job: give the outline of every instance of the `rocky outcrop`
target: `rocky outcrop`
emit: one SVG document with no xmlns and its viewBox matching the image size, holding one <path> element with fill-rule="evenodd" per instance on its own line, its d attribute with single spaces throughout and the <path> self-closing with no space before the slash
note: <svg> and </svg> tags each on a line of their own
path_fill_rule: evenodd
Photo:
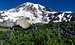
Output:
<svg viewBox="0 0 75 45">
<path fill-rule="evenodd" d="M 32 20 L 28 19 L 30 18 L 24 17 L 19 18 L 16 22 L 16 25 L 18 25 L 25 29 L 30 27 L 32 24 Z"/>
</svg>

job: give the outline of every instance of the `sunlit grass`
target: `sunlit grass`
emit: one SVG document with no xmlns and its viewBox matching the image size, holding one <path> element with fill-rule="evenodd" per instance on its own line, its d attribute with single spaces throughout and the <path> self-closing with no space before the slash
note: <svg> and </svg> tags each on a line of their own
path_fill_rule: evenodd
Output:
<svg viewBox="0 0 75 45">
<path fill-rule="evenodd" d="M 63 23 L 35 24 L 36 25 L 28 29 L 22 29 L 22 28 L 17 27 L 15 28 L 16 30 L 13 31 L 11 32 L 13 34 L 11 36 L 10 39 L 7 40 L 4 42 L 4 45 L 75 45 L 75 35 L 73 35 L 68 33 L 66 34 L 64 33 L 64 31 L 66 28 L 67 30 L 75 32 L 75 23 L 74 22 L 63 22 Z M 3 27 L 0 27 L 0 30 L 9 30 L 9 28 L 3 28 Z M 0 37 L 2 37 L 2 35 L 4 35 L 5 32 L 7 32 L 5 31 L 5 32 L 4 31 L 1 32 L 1 31 L 0 31 L 1 33 L 0 33 Z M 70 28 L 70 29 L 67 29 L 67 28 Z M 3 34 L 2 32 L 4 32 Z M 71 30 L 71 29 L 73 29 Z M 36 30 L 36 31 L 35 31 Z M 4 37 L 4 36 L 3 37 Z"/>
</svg>

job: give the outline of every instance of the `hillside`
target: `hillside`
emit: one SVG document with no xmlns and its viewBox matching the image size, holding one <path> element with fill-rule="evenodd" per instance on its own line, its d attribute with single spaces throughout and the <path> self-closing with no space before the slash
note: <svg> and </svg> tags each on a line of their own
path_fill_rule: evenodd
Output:
<svg viewBox="0 0 75 45">
<path fill-rule="evenodd" d="M 26 3 L 24 3 L 20 5 L 15 8 L 13 8 L 8 10 L 0 11 L 0 45 L 75 45 L 75 12 L 67 11 L 64 12 L 60 11 L 61 12 L 55 11 L 53 10 L 45 7 L 39 4 L 36 4 L 28 2 Z"/>
<path fill-rule="evenodd" d="M 28 28 L 33 24 L 39 23 L 48 24 L 50 22 L 68 22 L 73 21 L 74 23 L 75 19 L 75 12 L 67 11 L 64 12 L 60 11 L 53 11 L 55 10 L 51 11 L 53 9 L 47 8 L 39 4 L 32 3 L 28 2 L 25 3 L 24 3 L 20 5 L 15 8 L 10 9 L 8 10 L 0 11 L 0 26 L 7 27 L 14 27 L 12 26 L 18 25 L 22 27 L 22 28 Z M 27 26 L 28 27 L 26 27 L 26 26 Z"/>
<path fill-rule="evenodd" d="M 17 27 L 16 27 L 14 31 L 5 31 L 7 32 L 0 31 L 0 41 L 1 39 L 0 43 L 6 45 L 75 45 L 75 23 L 73 22 L 65 22 L 61 23 L 56 23 L 42 24 L 38 24 L 40 25 L 36 24 L 34 25 L 28 29 L 24 29 Z M 2 28 L 1 27 L 1 29 L 2 29 Z"/>
</svg>

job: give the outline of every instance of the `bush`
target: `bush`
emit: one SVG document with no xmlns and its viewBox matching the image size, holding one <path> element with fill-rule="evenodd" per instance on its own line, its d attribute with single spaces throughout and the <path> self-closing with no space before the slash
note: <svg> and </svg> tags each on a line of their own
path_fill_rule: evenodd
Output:
<svg viewBox="0 0 75 45">
<path fill-rule="evenodd" d="M 56 23 L 52 23 L 52 22 L 48 24 L 38 24 L 40 25 L 36 24 L 32 26 L 32 27 L 28 29 L 24 29 L 18 28 L 16 30 L 12 32 L 12 38 L 11 36 L 10 40 L 5 41 L 4 44 L 5 45 L 75 45 L 75 33 L 74 35 L 75 31 L 75 27 L 74 29 L 75 25 L 75 23 L 73 22 L 68 22 Z M 18 31 L 18 29 L 19 29 L 19 30 Z M 36 30 L 36 31 L 35 32 L 35 30 Z M 72 35 L 72 33 L 73 33 L 73 34 Z"/>
</svg>

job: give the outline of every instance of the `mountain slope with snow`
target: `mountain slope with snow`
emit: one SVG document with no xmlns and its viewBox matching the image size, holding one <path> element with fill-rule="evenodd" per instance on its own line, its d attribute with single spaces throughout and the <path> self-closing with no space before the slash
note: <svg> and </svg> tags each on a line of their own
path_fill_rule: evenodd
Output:
<svg viewBox="0 0 75 45">
<path fill-rule="evenodd" d="M 10 9 L 5 11 L 0 11 L 0 21 L 1 27 L 3 23 L 4 27 L 6 23 L 7 25 L 5 26 L 11 27 L 15 25 L 21 25 L 21 28 L 23 24 L 18 23 L 20 22 L 20 18 L 21 20 L 26 19 L 22 22 L 24 23 L 24 22 L 27 24 L 31 24 L 30 25 L 37 23 L 43 23 L 56 22 L 61 22 L 65 21 L 66 22 L 75 21 L 75 13 L 74 13 L 70 11 L 63 12 L 51 11 L 48 10 L 43 6 L 39 4 L 36 4 L 28 2 L 20 5 L 15 8 Z M 26 22 L 27 21 L 27 23 Z"/>
</svg>

